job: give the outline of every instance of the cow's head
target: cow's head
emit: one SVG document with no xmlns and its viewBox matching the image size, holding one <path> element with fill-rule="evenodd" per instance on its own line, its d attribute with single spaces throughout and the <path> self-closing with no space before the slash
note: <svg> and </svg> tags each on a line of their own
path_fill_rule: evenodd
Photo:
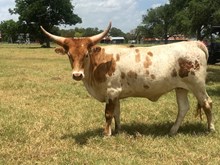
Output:
<svg viewBox="0 0 220 165">
<path fill-rule="evenodd" d="M 42 31 L 50 38 L 62 47 L 60 48 L 56 48 L 55 51 L 56 53 L 61 54 L 67 54 L 69 58 L 72 69 L 72 75 L 74 80 L 78 80 L 78 81 L 83 79 L 85 75 L 84 74 L 84 66 L 86 62 L 89 57 L 89 53 L 91 48 L 96 44 L 102 40 L 108 33 L 111 27 L 111 22 L 110 22 L 108 27 L 106 30 L 101 33 L 90 37 L 76 38 L 67 38 L 54 35 L 48 32 L 41 26 Z"/>
</svg>

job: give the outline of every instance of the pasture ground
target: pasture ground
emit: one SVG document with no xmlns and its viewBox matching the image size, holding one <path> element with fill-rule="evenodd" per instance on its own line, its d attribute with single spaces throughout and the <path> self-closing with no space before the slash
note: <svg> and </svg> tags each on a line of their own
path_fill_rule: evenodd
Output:
<svg viewBox="0 0 220 165">
<path fill-rule="evenodd" d="M 45 49 L 39 48 L 39 45 L 16 45 L 0 44 L 0 164 L 46 164 L 60 164 L 98 164 L 102 165 L 117 164 L 135 165 L 148 164 L 183 164 L 187 165 L 196 164 L 212 165 L 219 164 L 220 160 L 220 121 L 219 123 L 220 114 L 219 110 L 220 104 L 220 66 L 209 66 L 208 71 L 207 90 L 213 101 L 213 110 L 215 118 L 216 133 L 207 133 L 206 120 L 204 115 L 202 122 L 199 118 L 195 118 L 196 101 L 192 94 L 188 94 L 191 108 L 186 117 L 177 135 L 171 138 L 167 135 L 177 115 L 177 107 L 175 99 L 175 93 L 171 92 L 161 97 L 158 102 L 154 103 L 146 99 L 138 98 L 132 98 L 121 100 L 121 114 L 122 132 L 118 135 L 110 137 L 102 137 L 102 131 L 105 123 L 104 114 L 104 104 L 98 102 L 89 95 L 81 82 L 76 82 L 71 79 L 71 68 L 67 57 L 56 55 L 53 48 L 49 49 Z"/>
</svg>

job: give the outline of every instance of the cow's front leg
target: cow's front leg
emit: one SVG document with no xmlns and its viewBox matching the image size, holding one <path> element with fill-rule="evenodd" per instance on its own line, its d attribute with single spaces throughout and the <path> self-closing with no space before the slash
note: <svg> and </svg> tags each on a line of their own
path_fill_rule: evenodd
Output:
<svg viewBox="0 0 220 165">
<path fill-rule="evenodd" d="M 108 102 L 107 104 L 106 102 L 105 113 L 106 125 L 104 131 L 104 135 L 109 136 L 112 134 L 111 126 L 112 120 L 113 116 L 115 120 L 115 130 L 117 133 L 120 128 L 120 106 L 119 101 L 118 99 L 114 99 L 114 100 L 109 99 Z"/>
<path fill-rule="evenodd" d="M 118 133 L 119 132 L 121 127 L 120 124 L 120 104 L 119 99 L 116 99 L 115 102 L 114 116 L 115 124 L 115 133 Z"/>
</svg>

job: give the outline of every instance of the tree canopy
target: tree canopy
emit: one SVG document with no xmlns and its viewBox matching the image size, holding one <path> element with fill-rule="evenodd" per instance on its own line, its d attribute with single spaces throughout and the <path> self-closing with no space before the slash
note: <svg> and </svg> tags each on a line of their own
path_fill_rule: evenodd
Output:
<svg viewBox="0 0 220 165">
<path fill-rule="evenodd" d="M 9 9 L 10 14 L 18 14 L 19 16 L 19 22 L 23 24 L 24 26 L 24 31 L 28 31 L 37 36 L 42 40 L 44 41 L 46 39 L 43 35 L 39 33 L 39 27 L 40 25 L 44 26 L 47 30 L 51 31 L 54 26 L 55 25 L 66 24 L 70 25 L 74 25 L 82 22 L 81 18 L 73 12 L 74 8 L 74 6 L 72 5 L 70 0 L 19 0 L 15 0 L 16 4 L 15 8 L 13 9 Z M 49 46 L 49 42 L 47 42 L 48 47 Z"/>
<path fill-rule="evenodd" d="M 5 41 L 9 42 L 13 42 L 12 43 L 16 41 L 17 37 L 16 31 L 17 33 L 18 31 L 18 24 L 13 20 L 5 20 L 7 21 L 2 21 L 0 25 L 0 30 L 2 34 L 1 34 Z"/>
<path fill-rule="evenodd" d="M 119 37 L 120 36 L 121 37 L 125 37 L 125 33 L 123 32 L 119 29 L 115 27 L 112 27 L 110 31 L 110 36 L 115 37 Z"/>
<path fill-rule="evenodd" d="M 147 10 L 147 12 L 144 16 L 143 14 L 142 25 L 137 29 L 142 30 L 142 34 L 144 34 L 149 37 L 163 37 L 166 42 L 166 37 L 169 35 L 179 34 L 183 34 L 187 36 L 193 36 L 200 40 L 201 40 L 209 34 L 212 25 L 220 25 L 220 1 L 212 0 L 169 0 L 170 3 L 153 9 Z"/>
<path fill-rule="evenodd" d="M 148 10 L 146 15 L 143 16 L 143 24 L 145 25 L 145 29 L 149 32 L 145 33 L 151 36 L 149 37 L 160 37 L 162 36 L 167 42 L 167 37 L 168 31 L 171 25 L 172 19 L 172 13 L 170 5 L 165 4 L 167 5 L 156 7 L 158 8 Z"/>
</svg>

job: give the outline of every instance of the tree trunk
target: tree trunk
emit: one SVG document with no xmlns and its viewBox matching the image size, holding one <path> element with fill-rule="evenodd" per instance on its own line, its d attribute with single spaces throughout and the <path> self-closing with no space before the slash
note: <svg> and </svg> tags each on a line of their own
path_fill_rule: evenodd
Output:
<svg viewBox="0 0 220 165">
<path fill-rule="evenodd" d="M 46 47 L 49 48 L 50 48 L 50 40 L 48 39 L 46 39 Z"/>
<path fill-rule="evenodd" d="M 168 44 L 168 40 L 167 33 L 164 37 L 164 44 Z"/>
<path fill-rule="evenodd" d="M 168 44 L 168 26 L 166 22 L 165 21 L 164 30 L 164 44 Z"/>
</svg>

